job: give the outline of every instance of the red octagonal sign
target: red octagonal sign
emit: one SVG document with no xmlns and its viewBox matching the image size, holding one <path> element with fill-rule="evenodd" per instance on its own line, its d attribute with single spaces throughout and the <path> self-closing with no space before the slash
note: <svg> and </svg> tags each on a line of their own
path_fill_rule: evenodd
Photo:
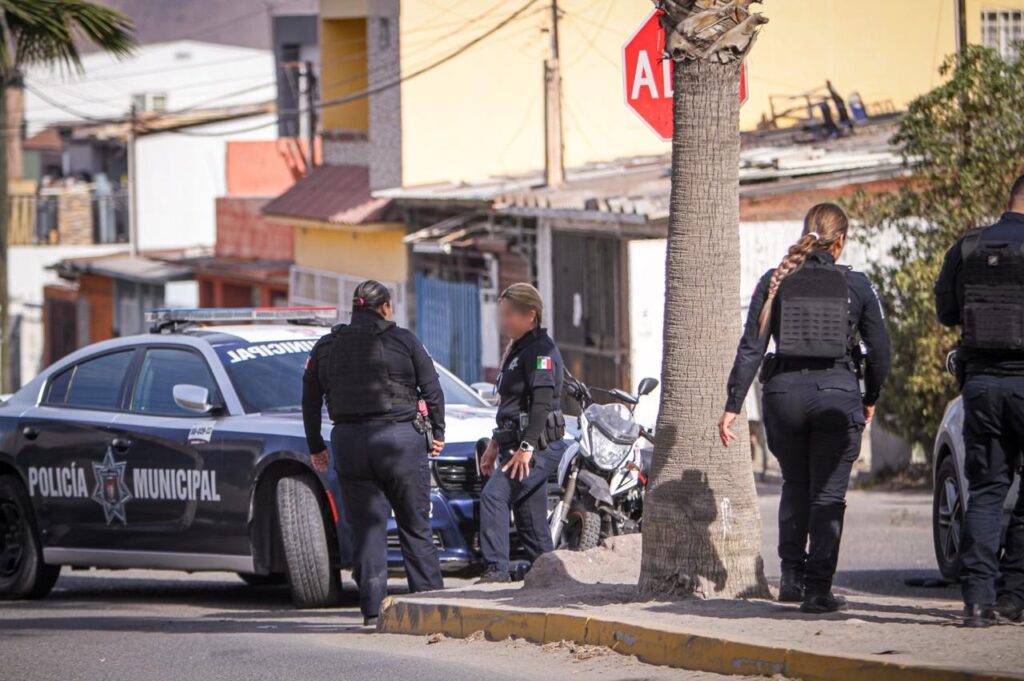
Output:
<svg viewBox="0 0 1024 681">
<path fill-rule="evenodd" d="M 671 140 L 673 131 L 673 80 L 674 64 L 671 60 L 662 58 L 665 48 L 665 33 L 659 21 L 661 10 L 653 10 L 623 47 L 624 78 L 626 103 L 650 128 L 664 140 Z M 739 95 L 741 106 L 747 99 L 748 95 L 746 63 L 741 66 L 740 89 Z"/>
</svg>

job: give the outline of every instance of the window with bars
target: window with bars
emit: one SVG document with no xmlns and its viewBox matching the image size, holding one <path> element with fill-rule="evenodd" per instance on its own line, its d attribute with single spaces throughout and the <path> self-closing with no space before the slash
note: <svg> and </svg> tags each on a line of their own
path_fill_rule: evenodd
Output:
<svg viewBox="0 0 1024 681">
<path fill-rule="evenodd" d="M 984 10 L 982 14 L 982 45 L 997 50 L 1004 59 L 1013 60 L 1017 58 L 1019 43 L 1024 40 L 1024 10 Z"/>
</svg>

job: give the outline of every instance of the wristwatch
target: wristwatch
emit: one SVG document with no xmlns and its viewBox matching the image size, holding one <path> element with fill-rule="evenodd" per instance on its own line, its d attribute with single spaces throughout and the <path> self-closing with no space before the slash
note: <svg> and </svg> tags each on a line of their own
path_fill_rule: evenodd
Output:
<svg viewBox="0 0 1024 681">
<path fill-rule="evenodd" d="M 531 453 L 534 451 L 534 447 L 527 442 L 523 440 L 519 445 L 519 450 L 526 451 Z"/>
</svg>

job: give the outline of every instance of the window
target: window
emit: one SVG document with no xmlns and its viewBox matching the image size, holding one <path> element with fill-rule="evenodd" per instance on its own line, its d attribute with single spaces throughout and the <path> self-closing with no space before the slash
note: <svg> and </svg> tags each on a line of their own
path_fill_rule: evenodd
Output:
<svg viewBox="0 0 1024 681">
<path fill-rule="evenodd" d="M 982 44 L 998 51 L 1003 58 L 1009 60 L 1016 60 L 1018 53 L 1018 43 L 1024 40 L 1024 10 L 987 10 L 982 12 Z"/>
<path fill-rule="evenodd" d="M 134 351 L 128 350 L 108 354 L 84 361 L 66 370 L 51 380 L 45 402 L 51 405 L 114 410 L 119 409 L 123 382 Z"/>
<path fill-rule="evenodd" d="M 131 410 L 136 412 L 178 416 L 195 415 L 193 412 L 183 409 L 176 404 L 173 397 L 173 386 L 180 384 L 188 384 L 201 386 L 209 389 L 211 402 L 220 402 L 219 392 L 205 360 L 197 354 L 187 350 L 168 348 L 155 348 L 147 350 L 139 371 L 131 402 Z"/>
<path fill-rule="evenodd" d="M 161 112 L 166 110 L 167 106 L 167 94 L 163 92 L 145 92 L 132 94 L 131 102 L 137 113 L 156 112 Z"/>
</svg>

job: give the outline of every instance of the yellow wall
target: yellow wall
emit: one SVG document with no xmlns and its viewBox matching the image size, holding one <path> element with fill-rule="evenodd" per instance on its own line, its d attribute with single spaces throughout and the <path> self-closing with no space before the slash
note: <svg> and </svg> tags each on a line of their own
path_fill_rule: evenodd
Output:
<svg viewBox="0 0 1024 681">
<path fill-rule="evenodd" d="M 405 234 L 404 225 L 381 224 L 362 227 L 354 229 L 308 227 L 297 226 L 294 231 L 294 258 L 296 265 L 365 278 L 394 282 L 405 282 L 407 278 L 407 246 L 401 241 Z"/>
<path fill-rule="evenodd" d="M 331 100 L 364 90 L 367 86 L 366 18 L 322 18 L 320 24 L 321 73 L 320 93 L 323 101 Z M 326 130 L 347 130 L 368 131 L 368 99 L 364 97 L 347 103 L 322 109 L 322 127 Z"/>
<path fill-rule="evenodd" d="M 944 56 L 955 50 L 953 0 L 768 0 L 758 7 L 769 19 L 749 61 L 751 97 L 742 111 L 742 126 L 751 130 L 768 110 L 768 95 L 795 95 L 820 86 L 829 78 L 843 95 L 858 91 L 866 103 L 890 99 L 899 108 L 940 82 L 937 70 Z M 402 85 L 403 182 L 406 186 L 537 170 L 543 166 L 542 62 L 548 51 L 546 2 L 448 63 Z M 668 144 L 658 140 L 624 104 L 620 48 L 653 6 L 649 0 L 560 0 L 564 16 L 560 30 L 563 71 L 566 164 L 571 167 L 590 161 L 668 152 Z M 522 4 L 505 0 L 405 0 L 400 10 L 402 72 L 407 74 L 450 53 L 493 26 Z M 981 9 L 1024 7 L 1024 0 L 968 0 L 969 38 L 979 41 Z"/>
</svg>

